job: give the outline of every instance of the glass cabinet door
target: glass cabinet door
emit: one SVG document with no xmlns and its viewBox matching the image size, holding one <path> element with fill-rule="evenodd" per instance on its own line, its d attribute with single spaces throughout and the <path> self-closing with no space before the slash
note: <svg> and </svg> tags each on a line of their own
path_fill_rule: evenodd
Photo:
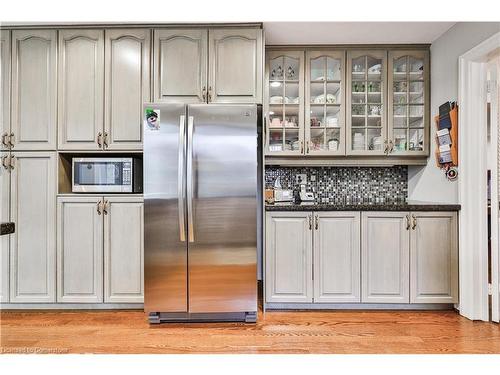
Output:
<svg viewBox="0 0 500 375">
<path fill-rule="evenodd" d="M 305 128 L 305 154 L 328 155 L 345 155 L 344 91 L 344 51 L 308 51 L 306 55 L 306 73 Z"/>
<path fill-rule="evenodd" d="M 346 134 L 347 138 L 346 145 L 347 154 L 354 155 L 384 155 L 386 142 L 385 102 L 386 82 L 386 51 L 381 50 L 377 51 L 349 51 L 347 67 L 347 111 Z"/>
<path fill-rule="evenodd" d="M 266 97 L 265 101 L 266 121 L 266 155 L 300 155 L 304 153 L 304 106 L 303 91 L 304 53 L 300 51 L 268 51 L 266 55 Z"/>
<path fill-rule="evenodd" d="M 388 138 L 389 144 L 388 155 L 426 155 L 428 151 L 429 126 L 428 111 L 429 57 L 427 51 L 389 51 L 389 110 L 388 114 L 389 124 L 389 131 Z"/>
</svg>

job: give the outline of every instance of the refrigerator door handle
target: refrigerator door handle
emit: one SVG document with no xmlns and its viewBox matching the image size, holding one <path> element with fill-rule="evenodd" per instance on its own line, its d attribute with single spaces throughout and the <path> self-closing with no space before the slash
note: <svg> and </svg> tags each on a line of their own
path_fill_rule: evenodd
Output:
<svg viewBox="0 0 500 375">
<path fill-rule="evenodd" d="M 180 242 L 186 242 L 185 223 L 184 186 L 183 180 L 184 182 L 185 152 L 185 115 L 181 115 L 179 122 L 179 135 L 178 158 L 178 174 L 177 178 L 178 184 L 178 196 L 179 228 Z"/>
<path fill-rule="evenodd" d="M 188 229 L 188 238 L 189 242 L 194 242 L 194 236 L 193 213 L 193 137 L 194 117 L 189 115 L 188 119 L 187 140 L 187 193 Z"/>
</svg>

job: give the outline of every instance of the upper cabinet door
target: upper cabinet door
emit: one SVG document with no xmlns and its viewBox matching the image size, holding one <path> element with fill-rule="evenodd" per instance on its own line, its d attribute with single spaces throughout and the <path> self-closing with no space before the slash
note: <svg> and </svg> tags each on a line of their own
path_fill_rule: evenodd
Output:
<svg viewBox="0 0 500 375">
<path fill-rule="evenodd" d="M 209 67 L 208 102 L 221 103 L 261 103 L 262 99 L 263 58 L 262 29 L 250 29 L 229 28 L 225 29 L 209 29 Z"/>
<path fill-rule="evenodd" d="M 362 273 L 362 297 L 361 302 L 368 303 L 409 303 L 409 212 L 362 212 L 362 251 L 361 255 Z"/>
<path fill-rule="evenodd" d="M 88 150 L 98 150 L 102 148 L 103 140 L 103 106 L 104 84 L 104 30 L 60 30 L 59 35 L 59 86 L 58 95 L 59 99 L 58 118 L 59 129 L 58 134 L 59 149 Z"/>
<path fill-rule="evenodd" d="M 367 51 L 348 51 L 347 58 L 347 103 L 346 154 L 351 155 L 386 155 L 387 132 L 386 123 L 386 104 L 387 50 L 369 50 Z"/>
<path fill-rule="evenodd" d="M 317 155 L 345 155 L 344 93 L 345 89 L 344 69 L 344 60 L 345 51 L 306 51 L 306 89 L 305 112 L 305 139 L 306 145 L 305 150 L 306 154 Z"/>
<path fill-rule="evenodd" d="M 12 107 L 11 140 L 14 150 L 56 150 L 56 113 L 57 103 L 56 99 L 57 85 L 56 63 L 57 49 L 57 32 L 53 30 L 14 30 L 12 34 Z"/>
<path fill-rule="evenodd" d="M 105 31 L 105 75 L 106 79 L 105 92 L 105 130 L 103 142 L 105 149 L 142 149 L 142 106 L 144 102 L 150 101 L 150 37 L 151 31 L 147 29 L 136 29 L 124 30 L 114 29 Z"/>
<path fill-rule="evenodd" d="M 16 224 L 15 233 L 10 235 L 10 302 L 18 303 L 55 302 L 56 286 L 56 243 L 55 239 L 56 227 L 56 213 L 57 157 L 55 152 L 38 152 L 12 152 L 11 191 L 11 199 L 10 204 L 11 220 Z"/>
<path fill-rule="evenodd" d="M 458 255 L 457 212 L 413 212 L 412 217 L 412 223 L 410 251 L 410 303 L 458 303 Z"/>
<path fill-rule="evenodd" d="M 177 30 L 169 29 L 154 30 L 154 71 L 153 75 L 154 83 L 154 90 L 153 101 L 158 102 L 173 102 L 196 103 L 206 102 L 207 86 L 207 29 L 181 29 Z"/>
<path fill-rule="evenodd" d="M 10 49 L 10 30 L 0 30 L 0 88 L 2 112 L 0 116 L 0 150 L 6 150 L 10 149 L 8 138 L 10 134 Z"/>
<path fill-rule="evenodd" d="M 425 50 L 415 51 L 389 51 L 388 117 L 388 137 L 389 145 L 388 154 L 396 156 L 407 155 L 429 155 L 429 135 L 430 131 L 429 106 L 429 94 L 430 90 L 429 79 L 429 52 Z"/>
<path fill-rule="evenodd" d="M 266 55 L 266 96 L 264 108 L 266 120 L 265 154 L 270 155 L 288 156 L 295 155 L 301 155 L 305 154 L 304 133 L 304 51 L 269 51 Z"/>
</svg>

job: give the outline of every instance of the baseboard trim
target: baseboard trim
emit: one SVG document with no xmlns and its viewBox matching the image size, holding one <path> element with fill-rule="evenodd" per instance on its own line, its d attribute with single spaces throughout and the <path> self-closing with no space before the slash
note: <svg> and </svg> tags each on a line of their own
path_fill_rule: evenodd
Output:
<svg viewBox="0 0 500 375">
<path fill-rule="evenodd" d="M 275 310 L 454 310 L 453 304 L 397 304 L 353 303 L 349 304 L 345 303 L 334 304 L 336 303 L 265 303 L 264 307 L 266 311 Z"/>
<path fill-rule="evenodd" d="M 143 310 L 143 304 L 141 303 L 67 303 L 2 303 L 0 306 L 1 311 L 8 310 L 102 310 L 125 309 L 132 309 Z"/>
</svg>

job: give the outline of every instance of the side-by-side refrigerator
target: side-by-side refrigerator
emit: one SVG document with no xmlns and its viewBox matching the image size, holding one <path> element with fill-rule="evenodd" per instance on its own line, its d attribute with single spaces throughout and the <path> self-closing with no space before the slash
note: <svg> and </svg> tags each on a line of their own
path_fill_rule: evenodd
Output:
<svg viewBox="0 0 500 375">
<path fill-rule="evenodd" d="M 257 303 L 257 135 L 258 109 L 257 105 L 146 103 L 144 107 L 144 186 L 145 310 L 149 315 L 150 323 L 177 321 L 256 321 Z"/>
</svg>

